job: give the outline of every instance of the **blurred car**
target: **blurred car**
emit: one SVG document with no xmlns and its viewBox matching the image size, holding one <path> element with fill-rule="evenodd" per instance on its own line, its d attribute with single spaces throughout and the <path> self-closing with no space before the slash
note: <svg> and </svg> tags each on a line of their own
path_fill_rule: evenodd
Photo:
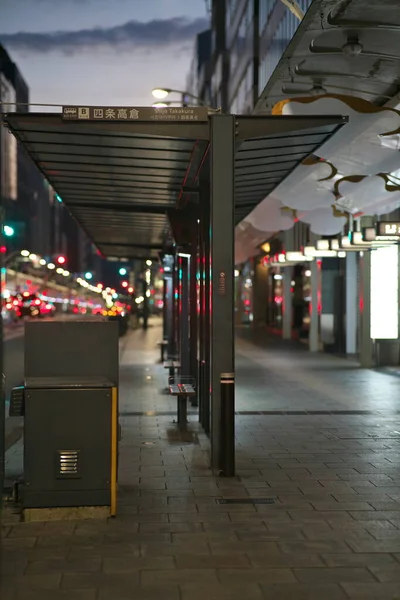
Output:
<svg viewBox="0 0 400 600">
<path fill-rule="evenodd" d="M 39 317 L 52 317 L 55 315 L 56 309 L 55 305 L 53 303 L 49 302 L 42 301 L 39 308 Z"/>
<path fill-rule="evenodd" d="M 28 317 L 33 318 L 53 317 L 56 311 L 54 304 L 45 301 L 36 294 L 32 294 L 24 291 L 22 294 L 19 293 L 14 296 L 9 298 L 6 305 L 6 308 L 14 311 L 18 318 Z"/>
</svg>

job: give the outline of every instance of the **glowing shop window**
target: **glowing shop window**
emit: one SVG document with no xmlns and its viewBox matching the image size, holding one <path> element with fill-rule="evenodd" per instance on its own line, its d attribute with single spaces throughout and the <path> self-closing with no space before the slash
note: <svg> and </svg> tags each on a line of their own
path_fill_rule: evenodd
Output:
<svg viewBox="0 0 400 600">
<path fill-rule="evenodd" d="M 398 339 L 398 247 L 394 245 L 379 248 L 371 252 L 371 277 L 370 281 L 371 289 L 371 318 L 370 335 L 372 339 Z"/>
</svg>

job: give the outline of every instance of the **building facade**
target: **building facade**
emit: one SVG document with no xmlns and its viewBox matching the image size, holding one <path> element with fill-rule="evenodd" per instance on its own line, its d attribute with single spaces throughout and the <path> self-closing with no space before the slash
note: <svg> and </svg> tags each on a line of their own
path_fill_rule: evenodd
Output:
<svg viewBox="0 0 400 600">
<path fill-rule="evenodd" d="M 0 188 L 1 204 L 4 214 L 4 224 L 10 225 L 14 230 L 14 236 L 7 238 L 7 249 L 11 251 L 25 248 L 40 255 L 50 257 L 63 254 L 67 257 L 69 269 L 74 272 L 82 272 L 90 266 L 92 250 L 87 237 L 69 213 L 46 180 L 14 137 L 5 127 L 0 127 Z M 5 112 L 24 112 L 29 110 L 29 89 L 18 68 L 4 48 L 0 45 L 0 101 Z"/>
<path fill-rule="evenodd" d="M 214 0 L 212 4 L 211 17 L 211 97 L 213 106 L 221 106 L 224 111 L 236 114 L 251 114 L 259 96 L 278 63 L 300 22 L 281 0 Z M 303 11 L 307 10 L 313 0 L 298 0 L 298 4 Z"/>
<path fill-rule="evenodd" d="M 211 105 L 211 65 L 210 61 L 211 55 L 211 28 L 197 35 L 195 41 L 193 55 L 189 72 L 186 82 L 186 91 L 190 94 L 200 99 L 205 105 Z M 193 99 L 188 98 L 189 104 L 193 104 Z"/>
</svg>

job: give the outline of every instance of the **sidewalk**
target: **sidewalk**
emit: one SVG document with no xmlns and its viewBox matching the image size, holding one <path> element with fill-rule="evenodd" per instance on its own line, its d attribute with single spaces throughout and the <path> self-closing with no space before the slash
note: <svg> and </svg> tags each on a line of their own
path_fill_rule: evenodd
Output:
<svg viewBox="0 0 400 600">
<path fill-rule="evenodd" d="M 360 599 L 393 600 L 400 592 L 400 399 L 398 378 L 376 372 L 359 370 L 344 360 L 309 353 L 274 341 L 253 343 L 240 337 L 237 342 L 237 478 L 230 480 L 214 478 L 208 469 L 208 441 L 197 424 L 197 417 L 189 409 L 189 435 L 179 434 L 173 421 L 177 403 L 162 392 L 168 376 L 158 361 L 161 329 L 157 322 L 147 332 L 133 331 L 124 341 L 121 372 L 121 420 L 123 431 L 120 453 L 118 517 L 114 520 L 36 524 L 24 523 L 4 525 L 2 543 L 2 600 L 205 600 L 256 600 L 322 600 Z M 217 504 L 216 498 L 235 499 L 233 504 Z M 243 503 L 246 498 L 256 499 L 256 503 Z"/>
</svg>

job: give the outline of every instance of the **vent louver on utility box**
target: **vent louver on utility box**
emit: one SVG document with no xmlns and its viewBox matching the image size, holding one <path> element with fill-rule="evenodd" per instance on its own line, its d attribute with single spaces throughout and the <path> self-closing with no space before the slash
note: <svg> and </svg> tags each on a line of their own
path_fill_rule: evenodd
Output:
<svg viewBox="0 0 400 600">
<path fill-rule="evenodd" d="M 11 392 L 10 400 L 9 415 L 11 417 L 21 417 L 25 415 L 25 390 L 24 386 L 19 386 L 13 388 Z"/>
<path fill-rule="evenodd" d="M 79 450 L 65 450 L 63 451 L 58 451 L 57 460 L 57 467 L 56 478 L 80 478 L 79 457 Z"/>
</svg>

